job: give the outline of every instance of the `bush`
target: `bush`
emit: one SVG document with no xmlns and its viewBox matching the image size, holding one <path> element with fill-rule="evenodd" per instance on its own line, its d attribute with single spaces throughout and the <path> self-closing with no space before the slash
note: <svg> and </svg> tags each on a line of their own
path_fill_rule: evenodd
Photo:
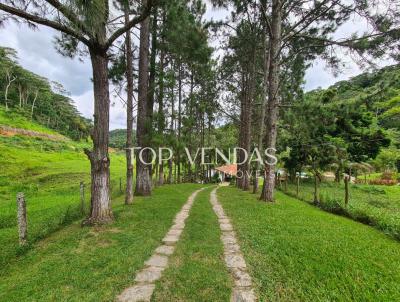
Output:
<svg viewBox="0 0 400 302">
<path fill-rule="evenodd" d="M 393 180 L 393 173 L 389 171 L 385 171 L 387 172 L 383 172 L 381 176 L 381 179 L 384 180 Z"/>
<path fill-rule="evenodd" d="M 397 180 L 389 179 L 376 179 L 374 180 L 370 180 L 369 183 L 371 185 L 381 185 L 392 186 L 397 184 Z"/>
</svg>

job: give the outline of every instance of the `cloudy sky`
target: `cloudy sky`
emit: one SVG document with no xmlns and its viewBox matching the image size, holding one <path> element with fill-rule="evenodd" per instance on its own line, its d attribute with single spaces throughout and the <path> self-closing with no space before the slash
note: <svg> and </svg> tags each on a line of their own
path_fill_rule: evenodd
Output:
<svg viewBox="0 0 400 302">
<path fill-rule="evenodd" d="M 25 68 L 49 79 L 60 83 L 69 91 L 79 111 L 86 117 L 92 118 L 93 110 L 93 93 L 91 79 L 91 66 L 88 59 L 81 61 L 77 59 L 72 59 L 64 57 L 55 50 L 53 41 L 56 33 L 51 29 L 42 27 L 35 31 L 29 29 L 24 25 L 18 25 L 11 23 L 7 23 L 5 27 L 0 28 L 0 45 L 13 48 L 17 50 L 20 64 Z M 316 61 L 311 68 L 307 71 L 305 81 L 305 89 L 310 90 L 320 87 L 324 88 L 329 86 L 337 81 L 347 79 L 361 72 L 355 63 L 343 53 L 343 59 L 346 64 L 339 76 L 334 77 L 329 69 L 326 69 L 325 64 L 320 61 Z M 110 129 L 125 128 L 125 110 L 122 105 L 118 100 L 114 100 L 114 105 L 111 109 L 110 124 Z M 216 10 L 208 8 L 205 18 L 217 20 L 226 18 L 229 12 L 222 10 Z M 363 29 L 364 26 L 357 20 L 353 20 L 339 31 L 338 35 L 344 35 L 349 32 L 354 32 L 355 28 Z M 381 65 L 385 65 L 388 63 L 383 61 Z"/>
</svg>

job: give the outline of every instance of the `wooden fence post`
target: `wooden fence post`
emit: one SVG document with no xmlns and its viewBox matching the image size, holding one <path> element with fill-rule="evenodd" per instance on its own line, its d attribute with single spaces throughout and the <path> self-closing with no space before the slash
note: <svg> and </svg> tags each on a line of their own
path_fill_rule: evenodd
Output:
<svg viewBox="0 0 400 302">
<path fill-rule="evenodd" d="M 296 177 L 296 196 L 298 199 L 299 195 L 299 189 L 300 177 L 298 174 Z"/>
<path fill-rule="evenodd" d="M 84 182 L 80 182 L 80 190 L 81 206 L 81 213 L 84 214 L 85 212 L 85 187 Z"/>
<path fill-rule="evenodd" d="M 22 246 L 26 244 L 27 242 L 27 220 L 26 207 L 26 203 L 24 195 L 21 191 L 20 193 L 17 194 L 17 214 L 18 226 L 19 240 L 19 244 Z"/>
<path fill-rule="evenodd" d="M 119 183 L 120 193 L 122 193 L 122 179 L 120 176 Z"/>
<path fill-rule="evenodd" d="M 348 187 L 349 180 L 349 176 L 346 175 L 344 179 L 345 185 L 345 206 L 347 207 L 349 199 L 349 185 Z"/>
</svg>

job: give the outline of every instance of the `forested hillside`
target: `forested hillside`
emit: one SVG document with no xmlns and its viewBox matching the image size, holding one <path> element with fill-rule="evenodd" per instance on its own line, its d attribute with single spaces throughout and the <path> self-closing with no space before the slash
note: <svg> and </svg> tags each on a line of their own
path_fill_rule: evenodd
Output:
<svg viewBox="0 0 400 302">
<path fill-rule="evenodd" d="M 366 108 L 371 114 L 377 118 L 379 125 L 386 129 L 396 129 L 400 132 L 400 65 L 392 65 L 373 72 L 367 72 L 359 75 L 347 81 L 340 81 L 326 90 L 317 90 L 313 91 L 308 95 L 322 95 L 322 102 L 330 101 L 339 102 L 341 101 L 345 103 L 354 102 Z"/>
<path fill-rule="evenodd" d="M 60 84 L 50 81 L 21 67 L 18 63 L 16 50 L 9 48 L 0 47 L 0 103 L 7 112 L 16 112 L 47 127 L 63 134 L 77 140 L 88 137 L 91 125 L 91 121 L 81 116 L 74 105 L 72 100 L 66 96 L 66 92 Z"/>
<path fill-rule="evenodd" d="M 113 148 L 122 149 L 124 149 L 126 145 L 126 129 L 116 129 L 110 131 L 110 135 L 109 140 L 110 138 L 109 146 Z M 133 137 L 137 136 L 136 135 L 134 130 L 133 133 Z"/>
<path fill-rule="evenodd" d="M 400 168 L 400 65 L 394 65 L 372 72 L 366 72 L 348 80 L 339 82 L 327 89 L 319 89 L 306 93 L 301 101 L 295 103 L 283 112 L 284 119 L 282 123 L 280 145 L 283 152 L 282 157 L 286 168 L 296 170 L 306 167 L 310 167 L 316 172 L 329 169 L 336 170 L 338 178 L 342 170 L 349 171 L 353 166 L 353 170 L 368 171 L 374 168 L 382 171 L 388 169 L 394 171 Z"/>
</svg>

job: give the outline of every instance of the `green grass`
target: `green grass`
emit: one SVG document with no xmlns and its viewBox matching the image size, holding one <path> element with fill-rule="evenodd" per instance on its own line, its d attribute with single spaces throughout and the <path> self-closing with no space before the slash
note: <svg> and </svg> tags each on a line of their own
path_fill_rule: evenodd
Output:
<svg viewBox="0 0 400 302">
<path fill-rule="evenodd" d="M 320 191 L 321 207 L 326 210 L 335 213 L 341 214 L 349 217 L 353 219 L 376 227 L 386 233 L 400 240 L 400 186 L 384 186 L 357 184 L 350 184 L 349 189 L 350 194 L 349 205 L 345 208 L 344 201 L 344 185 L 332 182 L 328 183 L 322 183 Z M 299 199 L 312 203 L 314 190 L 312 182 L 302 182 L 300 189 Z M 294 197 L 296 193 L 296 189 L 294 184 L 288 184 L 288 193 Z"/>
<path fill-rule="evenodd" d="M 4 107 L 2 105 L 0 108 L 0 125 L 4 125 L 12 127 L 17 128 L 35 131 L 47 134 L 60 135 L 60 137 L 62 137 L 60 134 L 35 122 L 24 116 L 20 113 L 19 113 L 14 110 L 10 110 L 6 112 Z"/>
<path fill-rule="evenodd" d="M 375 229 L 343 217 L 331 214 L 278 192 L 276 204 L 264 203 L 257 200 L 258 196 L 229 187 L 219 189 L 218 196 L 238 235 L 239 241 L 261 301 L 400 301 L 400 244 Z"/>
<path fill-rule="evenodd" d="M 18 238 L 16 218 L 16 192 L 24 192 L 27 202 L 28 228 L 28 237 L 30 244 L 47 236 L 47 235 L 76 220 L 83 217 L 80 211 L 80 200 L 79 185 L 82 180 L 89 185 L 90 175 L 90 163 L 82 151 L 83 144 L 71 142 L 63 143 L 25 137 L 3 137 L 0 141 L 0 165 L 1 169 L 0 184 L 0 243 L 2 247 L 0 251 L 0 267 L 13 262 L 16 255 L 20 255 L 25 249 L 21 250 L 18 246 Z M 125 160 L 123 155 L 111 154 L 111 176 L 113 187 L 113 196 L 116 197 L 119 193 L 119 177 L 125 176 Z M 88 185 L 86 191 L 86 203 L 88 207 L 90 194 Z M 46 152 L 42 147 L 46 146 Z"/>
<path fill-rule="evenodd" d="M 157 283 L 153 301 L 229 301 L 232 284 L 223 259 L 223 248 L 220 238 L 220 231 L 217 219 L 210 204 L 209 199 L 211 189 L 206 189 L 198 194 L 187 221 L 181 238 L 177 245 L 175 252 L 170 259 L 170 266 L 163 274 L 161 280 Z"/>
<path fill-rule="evenodd" d="M 64 228 L 52 234 L 47 238 L 39 242 L 16 263 L 4 270 L 0 276 L 0 301 L 111 301 L 125 288 L 131 285 L 136 271 L 142 267 L 144 261 L 150 257 L 156 247 L 160 245 L 163 237 L 172 224 L 173 218 L 186 201 L 189 195 L 201 186 L 194 184 L 168 185 L 155 189 L 152 197 L 145 198 L 137 197 L 133 205 L 129 206 L 123 205 L 123 198 L 118 198 L 113 206 L 116 222 L 111 225 L 100 228 L 82 228 L 78 222 Z"/>
</svg>

